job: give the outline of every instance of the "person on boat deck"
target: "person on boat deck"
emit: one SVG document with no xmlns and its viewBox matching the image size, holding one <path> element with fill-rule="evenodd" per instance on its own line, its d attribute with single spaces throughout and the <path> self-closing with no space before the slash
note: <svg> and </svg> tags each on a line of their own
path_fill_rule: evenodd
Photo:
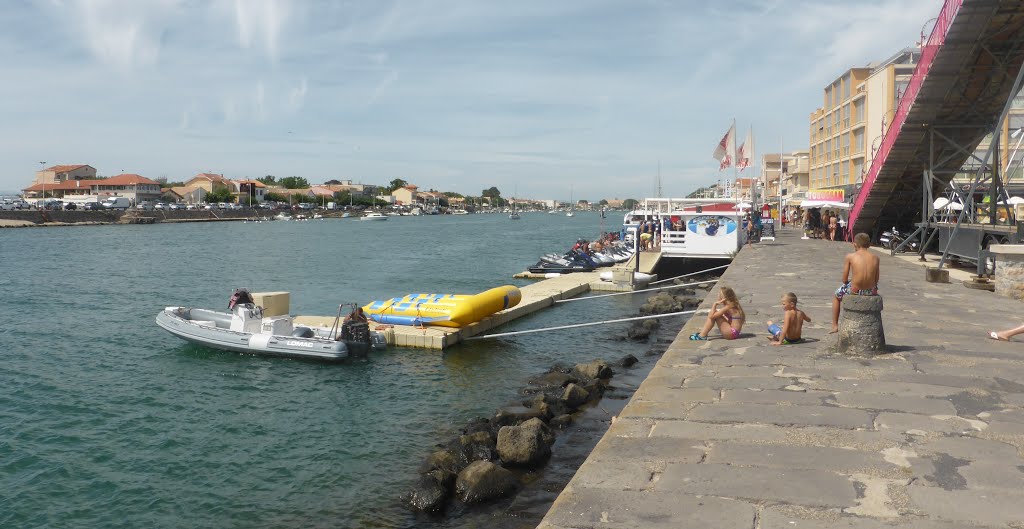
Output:
<svg viewBox="0 0 1024 529">
<path fill-rule="evenodd" d="M 712 329 L 717 326 L 725 339 L 732 340 L 739 338 L 745 318 L 745 313 L 733 289 L 724 285 L 720 290 L 719 299 L 712 305 L 707 318 L 701 331 L 690 336 L 690 340 L 706 340 Z"/>
<path fill-rule="evenodd" d="M 346 316 L 345 321 L 350 321 L 366 323 L 368 322 L 368 318 L 363 311 L 362 307 L 357 307 L 352 310 L 348 316 Z"/>
</svg>

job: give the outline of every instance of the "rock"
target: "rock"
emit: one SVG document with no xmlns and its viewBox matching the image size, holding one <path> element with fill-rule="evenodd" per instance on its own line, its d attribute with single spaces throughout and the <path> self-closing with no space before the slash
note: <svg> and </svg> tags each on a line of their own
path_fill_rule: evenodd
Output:
<svg viewBox="0 0 1024 529">
<path fill-rule="evenodd" d="M 434 452 L 425 460 L 425 467 L 428 471 L 433 470 L 440 470 L 453 473 L 457 473 L 465 467 L 468 463 L 460 454 L 456 455 L 449 449 L 442 449 Z"/>
<path fill-rule="evenodd" d="M 569 383 L 578 381 L 576 377 L 569 373 L 565 373 L 558 371 L 554 371 L 534 378 L 529 381 L 530 384 L 542 387 L 564 387 Z"/>
<path fill-rule="evenodd" d="M 554 436 L 550 429 L 539 419 L 531 419 L 518 426 L 509 426 L 503 427 L 499 430 L 497 444 L 497 452 L 503 464 L 512 465 L 528 465 L 533 466 L 544 463 L 551 455 L 550 448 L 554 441 Z"/>
<path fill-rule="evenodd" d="M 616 362 L 616 366 L 617 365 L 621 367 L 628 368 L 634 365 L 639 361 L 634 355 L 628 354 Z"/>
<path fill-rule="evenodd" d="M 523 406 L 510 406 L 499 410 L 492 421 L 493 426 L 499 429 L 505 426 L 518 425 L 528 420 L 535 418 L 544 418 L 544 413 L 542 410 L 530 408 Z"/>
<path fill-rule="evenodd" d="M 633 323 L 627 331 L 627 338 L 634 341 L 644 341 L 648 339 L 651 333 L 651 330 L 646 328 L 640 323 Z"/>
<path fill-rule="evenodd" d="M 555 416 L 563 414 L 567 412 L 566 404 L 559 398 L 546 394 L 541 394 L 523 402 L 524 406 L 541 411 L 543 414 L 542 419 L 546 421 Z"/>
<path fill-rule="evenodd" d="M 461 431 L 465 435 L 469 435 L 481 431 L 493 433 L 494 429 L 489 419 L 481 417 L 477 417 L 469 422 Z"/>
<path fill-rule="evenodd" d="M 422 512 L 435 513 L 442 512 L 451 494 L 455 479 L 455 474 L 439 470 L 435 470 L 421 475 L 419 480 L 412 490 L 403 496 L 403 501 L 414 510 Z"/>
<path fill-rule="evenodd" d="M 613 377 L 613 372 L 609 366 L 602 360 L 595 360 L 586 364 L 577 364 L 574 368 L 574 372 L 585 378 L 594 379 L 605 379 Z"/>
<path fill-rule="evenodd" d="M 646 329 L 652 331 L 660 327 L 660 321 L 652 319 L 650 320 L 644 320 L 641 322 L 641 326 Z"/>
<path fill-rule="evenodd" d="M 467 465 L 471 462 L 479 460 L 489 460 L 494 459 L 496 442 L 490 431 L 479 431 L 469 435 L 463 435 L 454 440 L 451 445 L 451 451 L 457 455 L 462 456 L 458 458 Z"/>
<path fill-rule="evenodd" d="M 551 428 L 563 429 L 571 425 L 574 421 L 573 416 L 568 414 L 563 414 L 552 418 L 549 422 Z"/>
<path fill-rule="evenodd" d="M 561 399 L 569 409 L 575 409 L 588 401 L 589 396 L 589 392 L 576 384 L 569 384 L 565 389 L 561 397 Z"/>
<path fill-rule="evenodd" d="M 455 487 L 457 495 L 465 503 L 476 503 L 506 496 L 518 488 L 519 482 L 511 472 L 499 466 L 487 461 L 477 461 L 471 464 L 458 474 Z"/>
</svg>

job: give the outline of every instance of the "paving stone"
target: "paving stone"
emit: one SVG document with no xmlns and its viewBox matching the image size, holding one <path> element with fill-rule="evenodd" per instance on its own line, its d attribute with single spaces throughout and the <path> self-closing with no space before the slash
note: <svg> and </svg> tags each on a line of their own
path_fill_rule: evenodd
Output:
<svg viewBox="0 0 1024 529">
<path fill-rule="evenodd" d="M 610 529 L 645 528 L 651 529 L 688 527 L 699 528 L 732 528 L 753 529 L 755 514 L 754 506 L 745 502 L 720 498 L 690 496 L 649 491 L 638 492 L 633 491 L 582 490 L 572 487 L 564 492 L 538 528 L 593 528 L 597 527 Z"/>
<path fill-rule="evenodd" d="M 996 420 L 988 420 L 988 427 L 985 431 L 986 433 L 994 435 L 1015 436 L 1024 436 L 1024 423 L 1014 422 L 1007 422 Z"/>
<path fill-rule="evenodd" d="M 834 473 L 816 470 L 789 470 L 766 468 L 740 467 L 720 464 L 696 464 L 674 463 L 668 465 L 654 486 L 655 491 L 671 493 L 696 494 L 762 501 L 778 501 L 813 507 L 851 507 L 855 505 L 857 495 L 853 483 L 845 477 Z"/>
<path fill-rule="evenodd" d="M 957 415 L 956 408 L 947 400 L 911 397 L 900 397 L 889 395 L 881 395 L 866 393 L 844 393 L 837 393 L 834 400 L 841 406 L 855 408 L 892 411 L 930 415 Z"/>
<path fill-rule="evenodd" d="M 655 424 L 655 420 L 644 418 L 626 418 L 618 417 L 612 423 L 607 431 L 606 435 L 617 437 L 648 437 Z"/>
<path fill-rule="evenodd" d="M 689 388 L 696 388 L 701 387 L 717 389 L 780 389 L 793 383 L 795 379 L 769 376 L 753 377 L 741 377 L 719 378 L 712 376 L 696 376 L 685 379 L 683 386 Z"/>
<path fill-rule="evenodd" d="M 871 470 L 879 472 L 897 473 L 902 471 L 900 467 L 884 459 L 881 453 L 829 447 L 748 444 L 728 442 L 717 442 L 707 452 L 706 463 L 717 463 L 744 466 L 802 469 L 817 469 L 846 474 L 851 474 Z"/>
<path fill-rule="evenodd" d="M 711 402 L 718 400 L 721 394 L 719 390 L 708 388 L 668 388 L 645 384 L 635 392 L 632 398 L 634 400 L 662 402 L 681 403 Z"/>
<path fill-rule="evenodd" d="M 814 388 L 836 392 L 853 392 L 883 394 L 893 395 L 903 397 L 944 397 L 961 392 L 962 389 L 954 387 L 937 385 L 890 381 L 865 380 L 861 379 L 855 380 L 842 380 L 830 379 L 815 382 Z"/>
<path fill-rule="evenodd" d="M 870 518 L 845 514 L 833 510 L 797 508 L 783 505 L 781 506 L 770 506 L 763 509 L 759 517 L 758 529 L 889 529 L 902 528 L 925 529 L 965 529 L 963 523 L 924 520 L 916 516 L 912 517 L 908 516 L 897 518 Z M 972 525 L 970 529 L 987 529 L 983 527 Z"/>
<path fill-rule="evenodd" d="M 787 437 L 786 429 L 771 425 L 746 424 L 728 425 L 713 424 L 685 421 L 658 421 L 651 432 L 651 437 L 660 437 L 707 440 L 752 440 L 768 442 L 774 441 L 779 442 L 784 441 Z"/>
<path fill-rule="evenodd" d="M 650 489 L 653 485 L 652 478 L 664 470 L 665 463 L 651 463 L 614 457 L 618 454 L 611 454 L 611 459 L 599 461 L 595 459 L 588 458 L 573 477 L 571 483 L 574 487 L 620 490 L 637 490 Z M 599 453 L 596 448 L 591 456 Z"/>
<path fill-rule="evenodd" d="M 682 403 L 631 400 L 619 415 L 619 418 L 636 419 L 642 418 L 658 420 L 659 419 L 672 419 L 681 420 L 687 417 L 693 405 L 686 405 Z"/>
<path fill-rule="evenodd" d="M 763 423 L 783 425 L 805 425 L 832 426 L 850 428 L 869 428 L 872 424 L 871 415 L 862 410 L 820 406 L 780 406 L 757 404 L 718 403 L 714 404 L 699 404 L 688 415 L 691 420 L 710 422 L 740 422 Z"/>
<path fill-rule="evenodd" d="M 911 485 L 907 490 L 912 507 L 926 513 L 930 518 L 962 522 L 966 525 L 974 523 L 1006 526 L 1011 523 L 1020 523 L 1024 518 L 1024 495 L 1019 492 L 1008 492 L 987 490 L 981 491 L 962 490 L 958 491 L 948 491 L 940 488 Z"/>
<path fill-rule="evenodd" d="M 909 433 L 919 435 L 931 433 L 940 434 L 947 434 L 974 431 L 984 427 L 984 423 L 977 420 L 972 421 L 954 416 L 934 416 L 905 413 L 882 412 L 875 418 L 875 428 L 880 429 L 890 429 L 902 433 Z"/>
<path fill-rule="evenodd" d="M 974 490 L 987 489 L 1000 489 L 1012 491 L 1024 491 L 1024 473 L 1021 466 L 1009 464 L 1005 462 L 974 462 L 959 468 L 958 473 L 966 479 L 968 489 Z"/>
<path fill-rule="evenodd" d="M 588 459 L 599 461 L 618 459 L 626 459 L 634 461 L 687 462 L 698 463 L 704 458 L 707 448 L 704 441 L 696 439 L 685 439 L 659 436 L 644 438 L 606 437 L 601 440 Z"/>
<path fill-rule="evenodd" d="M 740 389 L 724 390 L 721 402 L 736 402 L 766 404 L 773 404 L 784 403 L 810 405 L 822 405 L 824 399 L 833 395 L 831 393 L 814 391 L 798 392 L 790 390 L 769 390 L 757 391 Z"/>
<path fill-rule="evenodd" d="M 959 437 L 945 437 L 931 440 L 917 446 L 918 453 L 943 453 L 955 457 L 965 459 L 969 461 L 998 461 L 1006 464 L 1019 465 L 1024 464 L 1018 457 L 1016 448 L 1010 444 L 967 436 Z"/>
</svg>

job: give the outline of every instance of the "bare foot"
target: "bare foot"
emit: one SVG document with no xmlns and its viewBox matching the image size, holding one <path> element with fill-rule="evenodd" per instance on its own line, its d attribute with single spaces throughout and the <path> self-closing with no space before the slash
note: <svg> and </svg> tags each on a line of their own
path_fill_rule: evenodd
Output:
<svg viewBox="0 0 1024 529">
<path fill-rule="evenodd" d="M 838 332 L 838 326 L 833 326 L 832 329 L 826 334 L 833 334 Z"/>
<path fill-rule="evenodd" d="M 1009 341 L 1009 337 L 1002 333 L 993 331 L 989 333 L 989 338 L 1000 341 Z"/>
</svg>

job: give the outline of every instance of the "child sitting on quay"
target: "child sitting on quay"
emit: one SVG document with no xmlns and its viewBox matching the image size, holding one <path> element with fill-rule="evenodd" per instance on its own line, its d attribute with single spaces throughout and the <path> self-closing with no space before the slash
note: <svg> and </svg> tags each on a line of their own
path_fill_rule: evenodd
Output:
<svg viewBox="0 0 1024 529">
<path fill-rule="evenodd" d="M 785 294 L 780 301 L 785 314 L 782 327 L 781 328 L 771 321 L 767 322 L 772 341 L 769 343 L 773 345 L 793 344 L 802 342 L 802 326 L 804 321 L 809 322 L 812 320 L 802 311 L 797 308 L 797 295 L 791 292 Z"/>
<path fill-rule="evenodd" d="M 724 285 L 720 290 L 719 299 L 712 305 L 707 318 L 701 331 L 690 336 L 690 340 L 706 340 L 712 329 L 717 325 L 724 339 L 731 340 L 738 338 L 745 318 L 745 314 L 733 289 Z"/>
</svg>

